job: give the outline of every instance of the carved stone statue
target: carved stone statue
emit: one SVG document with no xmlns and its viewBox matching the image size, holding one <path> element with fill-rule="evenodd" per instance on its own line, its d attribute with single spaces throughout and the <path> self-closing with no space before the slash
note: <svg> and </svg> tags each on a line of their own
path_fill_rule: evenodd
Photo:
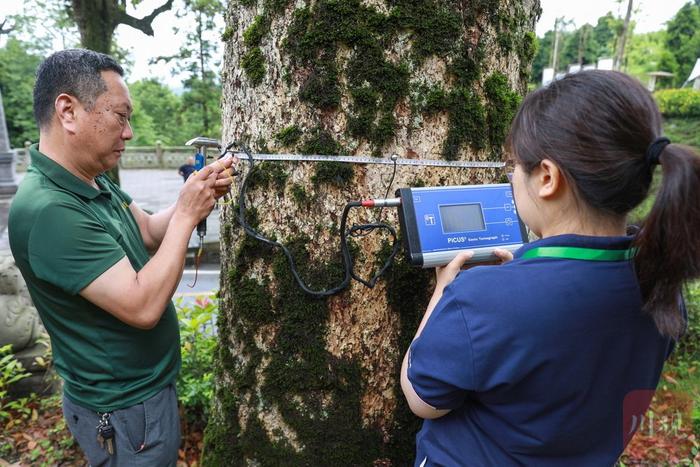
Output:
<svg viewBox="0 0 700 467">
<path fill-rule="evenodd" d="M 11 387 L 11 393 L 18 395 L 34 392 L 42 393 L 51 390 L 53 383 L 47 380 L 45 373 L 47 369 L 37 363 L 36 358 L 41 357 L 45 360 L 49 360 L 46 355 L 48 338 L 37 311 L 32 304 L 26 285 L 19 271 L 9 250 L 0 250 L 0 346 L 11 344 L 16 358 L 20 361 L 31 376 L 20 381 Z"/>
</svg>

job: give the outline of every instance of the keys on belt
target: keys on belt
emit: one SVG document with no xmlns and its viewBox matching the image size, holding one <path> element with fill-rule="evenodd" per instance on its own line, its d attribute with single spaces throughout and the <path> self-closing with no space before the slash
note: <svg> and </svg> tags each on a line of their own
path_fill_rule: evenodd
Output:
<svg viewBox="0 0 700 467">
<path fill-rule="evenodd" d="M 109 420 L 111 416 L 111 413 L 107 412 L 105 413 L 98 413 L 100 420 L 98 426 L 96 427 L 97 433 L 97 440 L 101 448 L 105 449 L 109 455 L 114 455 L 114 441 L 115 431 Z"/>
</svg>

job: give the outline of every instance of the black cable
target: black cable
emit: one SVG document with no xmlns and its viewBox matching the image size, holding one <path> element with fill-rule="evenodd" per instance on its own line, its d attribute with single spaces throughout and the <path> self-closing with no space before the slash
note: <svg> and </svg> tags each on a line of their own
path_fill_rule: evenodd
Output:
<svg viewBox="0 0 700 467">
<path fill-rule="evenodd" d="M 362 203 L 358 201 L 351 201 L 345 205 L 341 218 L 340 233 L 341 239 L 340 246 L 343 259 L 344 273 L 344 278 L 338 286 L 325 290 L 313 290 L 306 285 L 298 272 L 293 256 L 286 246 L 276 241 L 268 239 L 251 227 L 245 219 L 246 204 L 245 199 L 248 183 L 248 177 L 246 174 L 239 191 L 239 211 L 238 220 L 240 225 L 248 235 L 266 244 L 281 248 L 287 258 L 292 274 L 300 288 L 306 293 L 319 298 L 334 295 L 347 288 L 352 278 L 372 289 L 381 275 L 389 268 L 400 248 L 395 229 L 389 225 L 380 223 L 356 225 L 349 229 L 346 228 L 347 220 L 350 209 L 357 207 L 362 207 Z M 393 237 L 393 247 L 392 252 L 380 270 L 370 280 L 366 280 L 356 275 L 353 269 L 353 259 L 347 244 L 347 235 L 359 230 L 367 230 L 371 231 L 377 228 L 383 228 L 388 230 Z M 237 144 L 247 157 L 250 168 L 248 175 L 252 172 L 255 164 L 250 150 L 244 144 Z M 220 158 L 232 149 L 235 143 L 230 143 L 221 154 Z M 394 175 L 396 168 L 396 161 L 394 161 Z"/>
</svg>

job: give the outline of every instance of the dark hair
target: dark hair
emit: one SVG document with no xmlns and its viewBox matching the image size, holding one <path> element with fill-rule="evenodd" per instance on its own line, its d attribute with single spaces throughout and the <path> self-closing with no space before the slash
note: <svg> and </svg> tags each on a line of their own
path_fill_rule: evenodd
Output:
<svg viewBox="0 0 700 467">
<path fill-rule="evenodd" d="M 616 219 L 626 215 L 647 197 L 655 166 L 647 160 L 646 151 L 650 144 L 662 134 L 662 119 L 650 92 L 635 79 L 622 73 L 596 70 L 572 74 L 532 93 L 525 98 L 514 120 L 507 142 L 510 152 L 526 173 L 531 173 L 544 158 L 556 163 L 574 190 L 576 198 L 603 216 Z M 640 285 L 645 311 L 651 314 L 661 334 L 677 338 L 682 334 L 685 324 L 679 308 L 679 301 L 684 282 L 700 276 L 700 244 L 698 233 L 700 226 L 700 158 L 689 148 L 670 143 L 663 149 L 659 160 L 663 169 L 663 180 L 652 209 L 635 239 L 634 245 L 638 250 L 635 259 L 635 266 Z"/>
<path fill-rule="evenodd" d="M 40 128 L 48 124 L 55 111 L 54 106 L 56 97 L 63 93 L 74 96 L 90 111 L 98 96 L 106 91 L 106 85 L 101 75 L 102 71 L 112 70 L 122 76 L 124 72 L 121 66 L 111 57 L 105 54 L 85 49 L 67 49 L 53 54 L 46 58 L 38 67 L 33 95 L 34 101 L 34 116 L 37 124 Z"/>
</svg>

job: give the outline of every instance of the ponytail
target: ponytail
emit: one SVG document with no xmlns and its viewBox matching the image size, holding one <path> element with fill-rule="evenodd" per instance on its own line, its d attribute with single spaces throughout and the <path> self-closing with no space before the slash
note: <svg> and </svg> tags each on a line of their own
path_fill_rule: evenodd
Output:
<svg viewBox="0 0 700 467">
<path fill-rule="evenodd" d="M 677 339 L 683 334 L 686 324 L 680 310 L 679 302 L 684 283 L 700 277 L 700 158 L 691 148 L 671 144 L 664 147 L 658 158 L 663 170 L 663 180 L 650 213 L 644 221 L 640 232 L 635 241 L 638 251 L 635 257 L 635 264 L 643 299 L 644 309 L 654 320 L 659 331 L 664 335 Z"/>
</svg>

